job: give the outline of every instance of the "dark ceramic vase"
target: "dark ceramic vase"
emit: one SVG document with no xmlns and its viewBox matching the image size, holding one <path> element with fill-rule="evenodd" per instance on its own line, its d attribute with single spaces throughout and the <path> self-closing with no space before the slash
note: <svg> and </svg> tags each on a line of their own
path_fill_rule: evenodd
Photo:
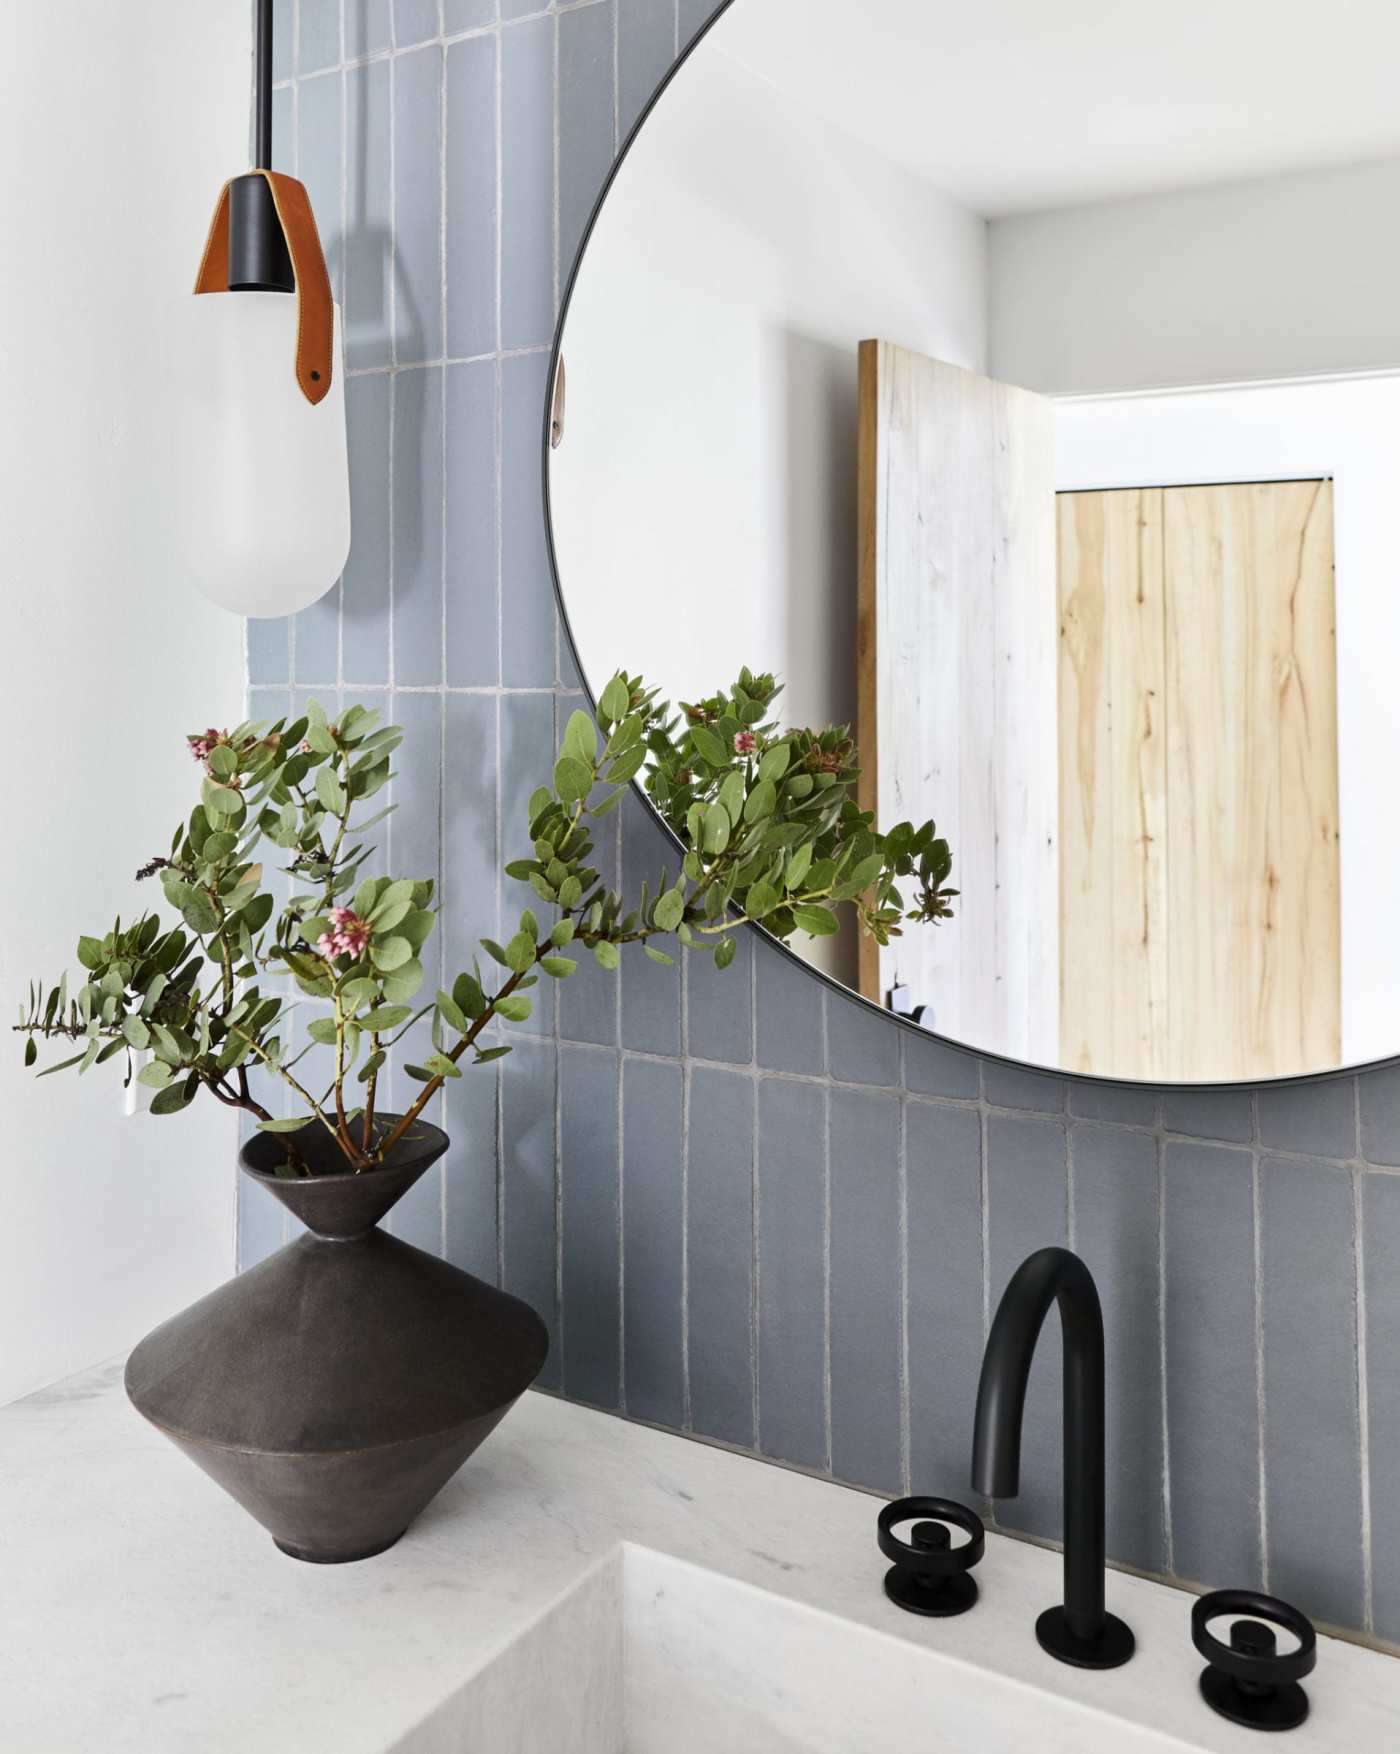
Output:
<svg viewBox="0 0 1400 1754">
<path fill-rule="evenodd" d="M 298 1216 L 309 1232 L 156 1329 L 130 1354 L 124 1383 L 132 1404 L 269 1530 L 279 1548 L 298 1559 L 331 1564 L 367 1558 L 388 1548 L 496 1426 L 542 1368 L 549 1344 L 542 1320 L 525 1303 L 376 1228 L 378 1222 L 449 1146 L 440 1129 L 418 1122 L 383 1167 L 285 1180 L 274 1172 L 284 1155 L 277 1137 L 258 1133 L 239 1153 L 244 1173 Z M 296 1137 L 309 1164 L 334 1170 L 334 1145 L 319 1124 Z"/>
</svg>

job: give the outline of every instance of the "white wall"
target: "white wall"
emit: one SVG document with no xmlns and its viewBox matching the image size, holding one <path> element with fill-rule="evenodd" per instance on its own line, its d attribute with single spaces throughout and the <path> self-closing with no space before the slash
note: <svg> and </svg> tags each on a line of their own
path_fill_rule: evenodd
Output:
<svg viewBox="0 0 1400 1754">
<path fill-rule="evenodd" d="M 1061 403 L 1057 415 L 1058 485 L 1063 490 L 1332 476 L 1335 484 L 1342 919 L 1342 1027 L 1344 1060 L 1354 1064 L 1392 1055 L 1400 1035 L 1395 996 L 1400 987 L 1400 918 L 1395 905 L 1396 871 L 1400 864 L 1400 825 L 1388 803 L 1400 739 L 1400 692 L 1394 679 L 1400 648 L 1400 591 L 1396 588 L 1397 484 L 1400 480 L 1400 376 Z"/>
<path fill-rule="evenodd" d="M 1400 232 L 1393 220 L 1400 203 L 1400 161 L 1391 161 L 995 220 L 990 229 L 992 375 L 1046 393 L 1102 393 L 1400 367 Z"/>
<path fill-rule="evenodd" d="M 562 583 L 589 681 L 600 686 L 619 664 L 644 673 L 676 699 L 714 690 L 746 664 L 785 676 L 785 716 L 796 722 L 851 721 L 855 702 L 857 343 L 878 338 L 976 369 L 985 365 L 985 225 L 927 185 L 778 93 L 707 44 L 677 80 L 621 174 L 589 249 L 567 328 L 568 426 L 550 475 Z"/>
<path fill-rule="evenodd" d="M 30 975 L 56 976 L 71 962 L 76 938 L 161 901 L 156 885 L 133 886 L 133 869 L 162 849 L 195 797 L 197 776 L 182 741 L 185 731 L 241 716 L 242 624 L 199 601 L 163 567 L 159 399 L 166 391 L 161 308 L 190 287 L 219 183 L 247 162 L 251 7 L 236 0 L 55 1 L 8 9 L 0 84 L 0 546 L 6 628 L 0 652 L 0 726 L 5 758 L 5 850 L 0 862 L 0 991 L 9 1017 Z M 234 1129 L 225 1111 L 198 1103 L 180 1119 L 124 1118 L 116 1065 L 37 1082 L 21 1068 L 18 1036 L 0 1046 L 0 1212 L 0 1403 L 125 1347 L 232 1270 Z"/>
</svg>

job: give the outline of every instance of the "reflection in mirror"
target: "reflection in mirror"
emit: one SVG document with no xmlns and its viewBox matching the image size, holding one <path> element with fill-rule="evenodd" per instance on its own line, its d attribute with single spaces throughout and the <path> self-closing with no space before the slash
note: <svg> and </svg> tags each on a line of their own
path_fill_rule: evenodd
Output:
<svg viewBox="0 0 1400 1754">
<path fill-rule="evenodd" d="M 1389 73 L 1400 50 L 1400 8 L 1349 0 L 1325 16 L 1263 0 L 1184 0 L 1170 8 L 991 0 L 974 11 L 935 0 L 735 0 L 659 101 L 604 203 L 567 311 L 568 424 L 549 473 L 557 568 L 586 679 L 596 690 L 620 664 L 680 702 L 713 693 L 745 665 L 781 676 L 786 724 L 852 726 L 861 757 L 861 803 L 882 825 L 933 818 L 953 849 L 954 917 L 913 927 L 885 948 L 853 929 L 798 949 L 848 985 L 955 1041 L 1037 1065 L 1153 1082 L 1220 1082 L 1313 1073 L 1396 1053 L 1400 920 L 1390 895 L 1396 848 L 1387 782 L 1400 737 L 1396 492 L 1400 455 L 1399 123 Z"/>
</svg>

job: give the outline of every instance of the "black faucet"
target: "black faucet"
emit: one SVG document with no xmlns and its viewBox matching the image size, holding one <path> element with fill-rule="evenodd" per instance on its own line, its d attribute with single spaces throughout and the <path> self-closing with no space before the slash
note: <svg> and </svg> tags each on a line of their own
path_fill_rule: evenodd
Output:
<svg viewBox="0 0 1400 1754">
<path fill-rule="evenodd" d="M 989 1499 L 1017 1496 L 1024 1400 L 1036 1343 L 1052 1302 L 1059 1303 L 1063 1344 L 1064 1603 L 1041 1614 L 1035 1627 L 1040 1645 L 1056 1659 L 1085 1668 L 1112 1668 L 1127 1662 L 1135 1650 L 1134 1634 L 1124 1622 L 1105 1611 L 1105 1381 L 1103 1325 L 1097 1289 L 1085 1262 L 1067 1249 L 1048 1247 L 1028 1257 L 1009 1282 L 992 1325 L 980 1378 L 975 1420 L 971 1485 Z"/>
</svg>

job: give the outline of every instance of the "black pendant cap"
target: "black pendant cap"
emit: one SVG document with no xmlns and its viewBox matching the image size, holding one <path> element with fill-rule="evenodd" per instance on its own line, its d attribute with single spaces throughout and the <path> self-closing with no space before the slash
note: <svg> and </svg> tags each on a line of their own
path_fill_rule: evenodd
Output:
<svg viewBox="0 0 1400 1754">
<path fill-rule="evenodd" d="M 289 293 L 295 292 L 295 277 L 285 235 L 268 182 L 262 175 L 252 173 L 232 179 L 229 188 L 229 264 L 228 285 L 230 291 L 273 291 Z"/>
</svg>

